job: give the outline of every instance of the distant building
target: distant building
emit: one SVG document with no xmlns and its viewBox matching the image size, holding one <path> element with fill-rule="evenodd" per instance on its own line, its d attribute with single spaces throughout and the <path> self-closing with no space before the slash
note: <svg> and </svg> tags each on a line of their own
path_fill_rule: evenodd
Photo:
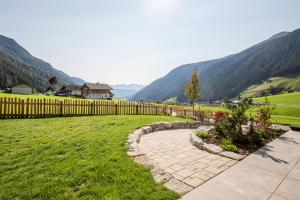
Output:
<svg viewBox="0 0 300 200">
<path fill-rule="evenodd" d="M 32 94 L 33 92 L 32 86 L 31 88 L 29 85 L 25 84 L 18 84 L 12 87 L 11 88 L 11 93 L 16 94 Z"/>
<path fill-rule="evenodd" d="M 110 99 L 113 97 L 113 93 L 110 91 L 113 90 L 110 86 L 106 84 L 102 84 L 96 83 L 97 84 L 91 83 L 85 83 L 81 88 L 81 92 L 83 97 L 85 98 L 98 99 Z"/>
<path fill-rule="evenodd" d="M 62 96 L 72 96 L 81 97 L 82 95 L 81 90 L 81 86 L 73 85 L 64 85 L 66 86 L 62 86 L 60 90 L 57 93 L 57 95 Z"/>
<path fill-rule="evenodd" d="M 59 90 L 63 87 L 61 85 L 57 84 L 53 85 L 55 86 L 51 86 L 46 89 L 44 93 L 47 93 L 50 94 L 48 93 L 55 94 L 59 91 L 61 91 Z"/>
</svg>

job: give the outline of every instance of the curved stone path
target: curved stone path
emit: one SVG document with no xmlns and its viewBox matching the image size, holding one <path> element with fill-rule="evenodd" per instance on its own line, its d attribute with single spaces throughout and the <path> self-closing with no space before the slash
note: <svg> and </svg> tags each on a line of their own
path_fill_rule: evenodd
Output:
<svg viewBox="0 0 300 200">
<path fill-rule="evenodd" d="M 163 176 L 164 185 L 170 189 L 182 194 L 187 192 L 198 186 L 235 164 L 237 161 L 209 153 L 201 150 L 191 144 L 189 140 L 189 135 L 194 130 L 188 129 L 178 129 L 176 130 L 168 130 L 155 132 L 147 134 L 142 137 L 138 146 L 141 153 L 146 155 L 146 159 L 154 163 L 154 169 L 151 171 L 156 179 L 156 173 Z M 160 182 L 162 179 L 160 176 Z"/>
</svg>

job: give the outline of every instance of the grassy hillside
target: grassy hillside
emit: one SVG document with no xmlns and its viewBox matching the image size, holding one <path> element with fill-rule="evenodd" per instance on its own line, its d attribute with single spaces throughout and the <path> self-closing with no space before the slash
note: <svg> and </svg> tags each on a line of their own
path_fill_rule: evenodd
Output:
<svg viewBox="0 0 300 200">
<path fill-rule="evenodd" d="M 300 92 L 296 92 L 294 93 L 290 93 L 278 95 L 270 96 L 268 96 L 268 100 L 272 103 L 271 104 L 276 106 L 276 107 L 272 115 L 272 121 L 275 123 L 293 125 L 300 125 Z M 262 97 L 258 98 L 253 98 L 253 101 L 262 103 L 265 101 L 265 97 Z M 257 107 L 253 107 L 249 110 L 252 114 L 258 109 Z"/>
<path fill-rule="evenodd" d="M 300 89 L 300 75 L 294 75 L 296 76 L 282 77 L 274 77 L 269 79 L 263 83 L 262 84 L 254 85 L 250 86 L 247 90 L 242 93 L 241 96 L 245 98 L 248 97 L 257 97 L 262 96 L 263 93 L 269 93 L 272 88 L 276 90 L 278 87 L 279 91 L 281 89 L 285 90 L 292 89 Z"/>
<path fill-rule="evenodd" d="M 180 195 L 166 189 L 160 184 L 155 183 L 149 169 L 134 162 L 127 154 L 126 142 L 128 134 L 140 127 L 153 122 L 184 120 L 179 118 L 148 116 L 102 116 L 96 117 L 65 118 L 10 120 L 0 120 L 0 182 L 0 200 L 17 199 L 46 199 L 50 200 L 71 199 L 101 199 L 105 200 L 114 199 L 135 199 L 176 200 Z"/>
</svg>

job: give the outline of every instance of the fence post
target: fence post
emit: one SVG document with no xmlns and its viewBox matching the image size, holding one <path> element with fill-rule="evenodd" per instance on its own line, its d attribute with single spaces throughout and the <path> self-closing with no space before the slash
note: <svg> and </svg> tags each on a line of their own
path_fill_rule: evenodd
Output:
<svg viewBox="0 0 300 200">
<path fill-rule="evenodd" d="M 60 112 L 59 116 L 62 117 L 63 115 L 63 102 L 61 100 L 59 106 L 60 104 Z"/>
<path fill-rule="evenodd" d="M 116 102 L 115 107 L 115 115 L 118 115 L 118 104 Z"/>
<path fill-rule="evenodd" d="M 138 103 L 136 106 L 136 115 L 140 114 L 139 113 L 138 107 L 139 109 Z"/>
<path fill-rule="evenodd" d="M 25 109 L 24 99 L 22 99 L 21 102 L 21 118 L 25 118 L 24 115 L 25 111 L 24 113 Z"/>
<path fill-rule="evenodd" d="M 170 116 L 172 116 L 172 115 L 173 110 L 171 106 L 170 108 Z"/>
<path fill-rule="evenodd" d="M 186 110 L 184 110 L 184 116 L 186 116 Z"/>
</svg>

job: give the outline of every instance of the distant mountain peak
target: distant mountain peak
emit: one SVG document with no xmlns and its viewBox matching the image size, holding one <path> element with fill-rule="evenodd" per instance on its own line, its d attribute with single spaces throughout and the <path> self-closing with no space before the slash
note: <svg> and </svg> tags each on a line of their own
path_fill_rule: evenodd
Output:
<svg viewBox="0 0 300 200">
<path fill-rule="evenodd" d="M 280 32 L 271 36 L 268 40 L 271 40 L 286 36 L 287 35 L 291 32 L 284 31 L 282 32 Z"/>
</svg>

